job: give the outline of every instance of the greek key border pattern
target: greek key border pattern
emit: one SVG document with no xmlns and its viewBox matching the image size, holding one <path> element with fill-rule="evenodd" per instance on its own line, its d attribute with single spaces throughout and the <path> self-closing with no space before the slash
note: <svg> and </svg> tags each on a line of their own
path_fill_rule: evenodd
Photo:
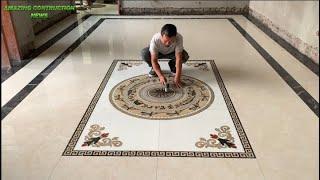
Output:
<svg viewBox="0 0 320 180">
<path fill-rule="evenodd" d="M 213 60 L 189 60 L 189 61 L 200 62 L 198 61 L 210 62 L 211 66 L 216 78 L 224 98 L 241 142 L 245 152 L 205 152 L 183 151 L 125 151 L 87 150 L 74 150 L 75 147 L 90 117 L 97 103 L 117 64 L 122 61 L 129 61 L 127 60 L 114 60 L 111 65 L 107 73 L 99 87 L 85 113 L 70 140 L 62 155 L 63 156 L 112 156 L 143 157 L 184 157 L 207 158 L 256 158 L 256 157 L 251 146 L 244 130 L 237 114 L 231 100 L 225 87 L 217 67 Z M 129 60 L 132 61 L 142 61 L 140 60 Z"/>
</svg>

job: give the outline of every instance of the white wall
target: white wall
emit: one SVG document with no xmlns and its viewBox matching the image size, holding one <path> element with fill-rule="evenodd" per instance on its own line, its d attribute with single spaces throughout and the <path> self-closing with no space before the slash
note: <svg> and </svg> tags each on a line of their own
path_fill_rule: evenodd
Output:
<svg viewBox="0 0 320 180">
<path fill-rule="evenodd" d="M 286 39 L 287 37 L 282 37 L 288 41 L 290 41 L 301 51 L 306 50 L 307 47 L 303 47 L 303 43 L 299 43 L 299 39 L 311 47 L 319 49 L 319 44 L 317 32 L 319 31 L 319 1 L 250 1 L 249 8 L 255 11 L 268 18 L 274 25 L 279 27 L 281 29 L 278 31 L 286 31 L 287 35 L 283 34 L 286 32 L 280 32 L 280 35 L 285 36 L 292 36 L 293 38 L 297 38 L 296 40 L 292 39 Z"/>
<path fill-rule="evenodd" d="M 16 32 L 17 40 L 23 57 L 24 56 L 29 53 L 28 52 L 34 48 L 33 43 L 34 37 L 35 39 L 32 23 L 32 21 L 30 17 L 30 12 L 28 11 L 11 11 L 10 10 L 13 23 Z M 10 0 L 8 5 L 28 5 L 30 4 L 26 1 Z"/>
<path fill-rule="evenodd" d="M 11 11 L 11 14 L 16 33 L 19 46 L 21 50 L 23 58 L 34 48 L 33 40 L 34 41 L 36 32 L 45 28 L 53 24 L 58 20 L 70 14 L 70 12 L 62 11 L 47 11 L 49 18 L 44 20 L 38 19 L 31 19 L 30 14 L 35 11 Z M 71 0 L 57 0 L 53 1 L 47 0 L 9 0 L 9 5 L 32 5 L 30 6 L 37 5 L 70 5 Z M 46 12 L 44 11 L 38 11 L 41 12 Z"/>
<path fill-rule="evenodd" d="M 70 11 L 46 11 L 48 14 L 49 18 L 47 19 L 32 19 L 33 26 L 35 33 L 53 24 L 57 21 L 70 14 Z M 63 6 L 71 5 L 70 1 L 68 0 L 40 0 L 42 1 L 36 0 L 29 0 L 29 5 L 36 5 L 59 6 Z M 38 11 L 34 11 L 32 12 L 36 12 Z"/>
</svg>

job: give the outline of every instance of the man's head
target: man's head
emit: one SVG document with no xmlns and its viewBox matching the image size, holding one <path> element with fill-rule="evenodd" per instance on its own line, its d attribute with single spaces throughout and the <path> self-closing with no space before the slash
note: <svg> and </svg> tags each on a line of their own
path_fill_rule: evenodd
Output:
<svg viewBox="0 0 320 180">
<path fill-rule="evenodd" d="M 161 39 L 162 43 L 166 46 L 170 46 L 170 44 L 174 41 L 177 34 L 177 29 L 175 25 L 171 24 L 165 24 L 162 28 L 161 30 L 161 34 L 162 38 Z"/>
</svg>

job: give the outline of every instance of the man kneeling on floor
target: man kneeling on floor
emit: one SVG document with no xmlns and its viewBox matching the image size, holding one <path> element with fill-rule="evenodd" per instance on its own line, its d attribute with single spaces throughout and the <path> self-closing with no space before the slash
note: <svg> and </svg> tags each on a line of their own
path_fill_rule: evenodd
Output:
<svg viewBox="0 0 320 180">
<path fill-rule="evenodd" d="M 181 80 L 182 63 L 185 63 L 189 57 L 187 52 L 183 48 L 183 38 L 181 34 L 177 33 L 177 29 L 175 25 L 171 24 L 167 24 L 162 27 L 161 33 L 156 33 L 152 38 L 149 47 L 144 48 L 141 52 L 142 59 L 148 64 L 151 69 L 148 76 L 153 77 L 158 76 L 161 84 L 165 85 L 167 81 L 166 77 L 162 73 L 160 66 L 157 59 L 171 59 L 168 63 L 171 71 L 174 75 L 174 82 L 177 87 L 180 88 L 182 87 Z"/>
</svg>

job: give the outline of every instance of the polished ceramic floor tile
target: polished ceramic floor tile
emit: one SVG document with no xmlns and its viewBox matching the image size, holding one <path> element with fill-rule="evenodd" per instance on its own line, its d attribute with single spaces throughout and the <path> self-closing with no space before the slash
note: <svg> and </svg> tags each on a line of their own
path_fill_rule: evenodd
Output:
<svg viewBox="0 0 320 180">
<path fill-rule="evenodd" d="M 271 39 L 253 24 L 244 17 L 238 17 L 236 19 L 246 31 L 252 35 L 256 41 L 260 44 L 276 59 L 278 63 L 282 66 L 301 84 L 315 99 L 319 101 L 319 77 L 311 71 L 304 65 L 297 60 L 283 48 L 281 46 Z"/>
<path fill-rule="evenodd" d="M 76 22 L 86 15 L 82 13 L 80 14 L 81 13 L 77 14 L 73 14 L 60 21 L 49 28 L 41 32 L 37 35 L 35 37 L 34 44 L 35 48 L 37 48 L 44 44 L 44 43 L 48 41 L 63 30 L 65 29 L 73 23 Z"/>
<path fill-rule="evenodd" d="M 194 180 L 201 179 L 206 180 L 219 179 L 234 180 L 253 179 L 257 179 L 262 180 L 266 179 L 260 169 L 258 164 L 256 160 L 248 159 L 213 159 L 175 158 L 159 158 L 158 163 L 157 179 L 160 180 L 185 180 L 183 179 Z"/>
<path fill-rule="evenodd" d="M 96 17 L 90 17 L 89 19 L 81 24 L 76 28 L 65 36 L 64 38 L 60 40 L 44 52 L 34 59 L 23 68 L 10 77 L 9 79 L 2 83 L 2 97 L 1 106 L 5 105 L 7 102 L 21 90 L 34 78 L 63 52 L 78 38 L 96 22 L 100 19 Z"/>
<path fill-rule="evenodd" d="M 44 143 L 35 145 L 31 145 L 27 143 L 14 146 L 2 146 L 1 152 L 2 158 L 1 163 L 2 169 L 2 173 L 1 175 L 2 179 L 7 179 L 11 180 L 20 179 L 30 179 L 41 180 L 49 178 L 54 168 L 58 163 L 61 157 L 61 147 L 65 142 L 57 137 L 56 139 L 52 140 L 52 139 Z"/>
<path fill-rule="evenodd" d="M 142 19 L 149 16 L 134 17 L 139 19 L 115 19 L 111 16 L 95 16 L 96 20 L 107 17 L 101 25 L 96 29 L 75 49 L 17 106 L 2 121 L 2 156 L 6 157 L 2 163 L 3 179 L 59 179 L 67 177 L 71 179 L 84 179 L 89 175 L 96 178 L 113 179 L 213 179 L 218 178 L 231 179 L 319 179 L 318 162 L 319 139 L 318 118 L 291 88 L 228 20 L 224 19 Z M 190 76 L 199 78 L 213 90 L 216 98 L 211 107 L 193 116 L 198 117 L 197 122 L 187 118 L 175 120 L 141 120 L 125 113 L 120 114 L 118 109 L 109 103 L 109 93 L 101 96 L 101 104 L 90 117 L 100 117 L 87 124 L 80 125 L 87 130 L 78 136 L 79 142 L 69 142 L 105 76 L 115 59 L 140 60 L 140 50 L 148 45 L 153 33 L 158 32 L 163 23 L 175 23 L 184 37 L 184 43 L 191 60 L 214 60 L 226 90 L 256 157 L 247 159 L 234 158 L 178 157 L 132 157 L 130 152 L 121 157 L 77 156 L 63 156 L 66 146 L 71 143 L 77 144 L 78 149 L 84 148 L 98 149 L 85 145 L 86 137 L 100 132 L 102 136 L 107 136 L 105 144 L 110 145 L 110 138 L 112 148 L 119 148 L 127 141 L 142 149 L 141 144 L 148 142 L 150 147 L 156 147 L 171 151 L 173 147 L 185 149 L 184 143 L 192 142 L 193 148 L 200 138 L 208 139 L 216 137 L 214 135 L 224 122 L 232 125 L 228 119 L 227 108 L 214 78 L 200 73 L 213 73 L 200 70 L 201 66 L 194 71 L 186 70 L 195 66 L 184 65 L 185 72 Z M 309 71 L 303 68 L 296 74 L 300 62 L 292 61 L 292 65 L 286 65 L 280 57 L 288 58 L 288 54 L 274 49 L 274 44 L 261 32 L 245 24 L 245 20 L 240 16 L 231 16 L 258 41 L 261 46 L 266 48 L 271 55 L 316 99 L 317 94 L 313 93 L 314 86 L 305 83 L 304 77 L 311 77 Z M 127 73 L 110 79 L 110 88 L 106 92 L 133 74 Z M 35 60 L 35 74 L 47 66 Z M 74 42 L 79 35 L 85 31 L 87 27 L 73 35 L 67 41 Z M 237 134 L 233 134 L 237 148 L 242 146 Z M 99 126 L 105 128 L 89 134 L 90 129 L 97 128 L 97 121 Z M 10 93 L 2 93 L 2 99 L 10 99 Z M 47 59 L 53 58 L 58 53 L 46 54 Z M 135 139 L 130 132 L 138 128 Z M 141 65 L 128 68 L 117 73 L 124 72 Z M 10 77 L 7 81 L 18 87 Z M 56 51 L 64 51 L 65 45 Z M 149 69 L 145 69 L 139 73 L 147 73 Z M 231 133 L 235 133 L 236 129 L 231 127 Z M 222 16 L 201 16 L 205 17 L 224 17 Z M 33 72 L 30 68 L 30 80 Z M 211 114 L 216 114 L 216 118 L 212 118 Z M 199 35 L 194 38 L 195 31 Z M 195 136 L 193 141 L 187 140 Z M 166 156 L 160 152 L 159 156 Z M 178 17 L 185 18 L 190 16 Z"/>
<path fill-rule="evenodd" d="M 136 180 L 156 180 L 157 162 L 156 158 L 143 158 L 125 157 L 119 158 L 113 157 L 107 158 L 93 157 L 84 156 L 86 157 L 62 157 L 60 161 L 53 171 L 49 179 L 52 180 L 57 180 L 66 178 L 71 179 L 88 179 L 88 175 L 93 179 L 118 180 L 125 180 L 129 179 Z"/>
</svg>

